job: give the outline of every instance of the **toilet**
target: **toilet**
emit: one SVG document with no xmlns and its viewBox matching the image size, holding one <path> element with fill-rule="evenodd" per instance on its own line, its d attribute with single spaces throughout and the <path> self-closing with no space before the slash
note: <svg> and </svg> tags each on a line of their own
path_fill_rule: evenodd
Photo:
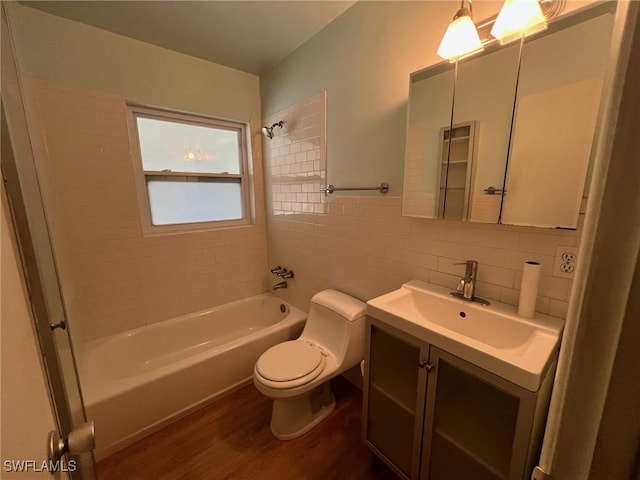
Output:
<svg viewBox="0 0 640 480">
<path fill-rule="evenodd" d="M 339 374 L 360 363 L 364 356 L 365 348 L 365 326 L 366 304 L 346 294 L 333 290 L 323 290 L 312 297 L 305 328 L 298 339 L 277 344 L 263 353 L 254 366 L 253 383 L 259 391 L 273 400 L 272 416 L 270 425 L 273 435 L 280 440 L 289 440 L 300 436 L 312 429 L 332 412 L 335 407 L 335 398 L 331 391 L 329 380 Z"/>
</svg>

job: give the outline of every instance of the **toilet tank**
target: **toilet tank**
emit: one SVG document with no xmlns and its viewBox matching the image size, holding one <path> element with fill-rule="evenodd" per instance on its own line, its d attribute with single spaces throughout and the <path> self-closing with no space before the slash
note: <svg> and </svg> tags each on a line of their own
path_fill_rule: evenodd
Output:
<svg viewBox="0 0 640 480">
<path fill-rule="evenodd" d="M 362 360 L 364 354 L 366 304 L 355 298 L 335 290 L 323 290 L 312 297 L 307 321 L 301 337 L 309 340 L 330 351 L 337 357 L 339 364 L 344 364 L 344 369 L 349 368 Z"/>
</svg>

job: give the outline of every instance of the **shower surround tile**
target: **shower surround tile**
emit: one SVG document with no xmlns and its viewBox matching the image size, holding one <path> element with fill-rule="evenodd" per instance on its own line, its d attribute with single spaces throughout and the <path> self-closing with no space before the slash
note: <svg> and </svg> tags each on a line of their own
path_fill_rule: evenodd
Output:
<svg viewBox="0 0 640 480">
<path fill-rule="evenodd" d="M 45 201 L 68 316 L 75 340 L 84 341 L 157 322 L 263 292 L 267 287 L 267 261 L 260 123 L 257 118 L 251 123 L 255 224 L 241 228 L 145 237 L 141 228 L 126 119 L 126 106 L 124 98 L 106 93 L 24 77 L 24 81 L 30 130 L 35 133 L 33 143 L 41 186 Z"/>
<path fill-rule="evenodd" d="M 269 126 L 283 120 L 283 128 L 273 128 L 274 139 L 264 139 L 266 174 L 270 180 L 266 206 L 272 215 L 288 215 L 298 213 L 326 213 L 325 195 L 319 189 L 325 184 L 326 160 L 326 92 L 322 91 L 268 117 L 263 122 Z"/>
</svg>

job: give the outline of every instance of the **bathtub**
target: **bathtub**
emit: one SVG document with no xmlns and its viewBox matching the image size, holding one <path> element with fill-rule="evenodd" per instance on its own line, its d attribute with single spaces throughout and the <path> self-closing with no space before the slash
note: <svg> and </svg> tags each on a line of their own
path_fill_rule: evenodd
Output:
<svg viewBox="0 0 640 480">
<path fill-rule="evenodd" d="M 295 338 L 301 333 L 307 314 L 270 293 L 265 293 L 212 308 L 84 343 L 78 350 L 78 365 L 87 418 L 95 421 L 96 441 L 95 457 L 99 460 L 125 447 L 171 422 L 251 382 L 254 364 L 262 353 L 275 344 Z"/>
</svg>

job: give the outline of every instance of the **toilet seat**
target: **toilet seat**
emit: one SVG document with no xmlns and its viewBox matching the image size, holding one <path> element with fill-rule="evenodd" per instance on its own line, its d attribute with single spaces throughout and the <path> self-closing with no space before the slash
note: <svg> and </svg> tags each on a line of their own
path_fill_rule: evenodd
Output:
<svg viewBox="0 0 640 480">
<path fill-rule="evenodd" d="M 321 349 L 309 342 L 298 340 L 294 340 L 275 345 L 266 351 L 256 362 L 255 369 L 262 383 L 273 388 L 292 388 L 309 382 L 318 377 L 325 367 L 326 355 Z"/>
</svg>

